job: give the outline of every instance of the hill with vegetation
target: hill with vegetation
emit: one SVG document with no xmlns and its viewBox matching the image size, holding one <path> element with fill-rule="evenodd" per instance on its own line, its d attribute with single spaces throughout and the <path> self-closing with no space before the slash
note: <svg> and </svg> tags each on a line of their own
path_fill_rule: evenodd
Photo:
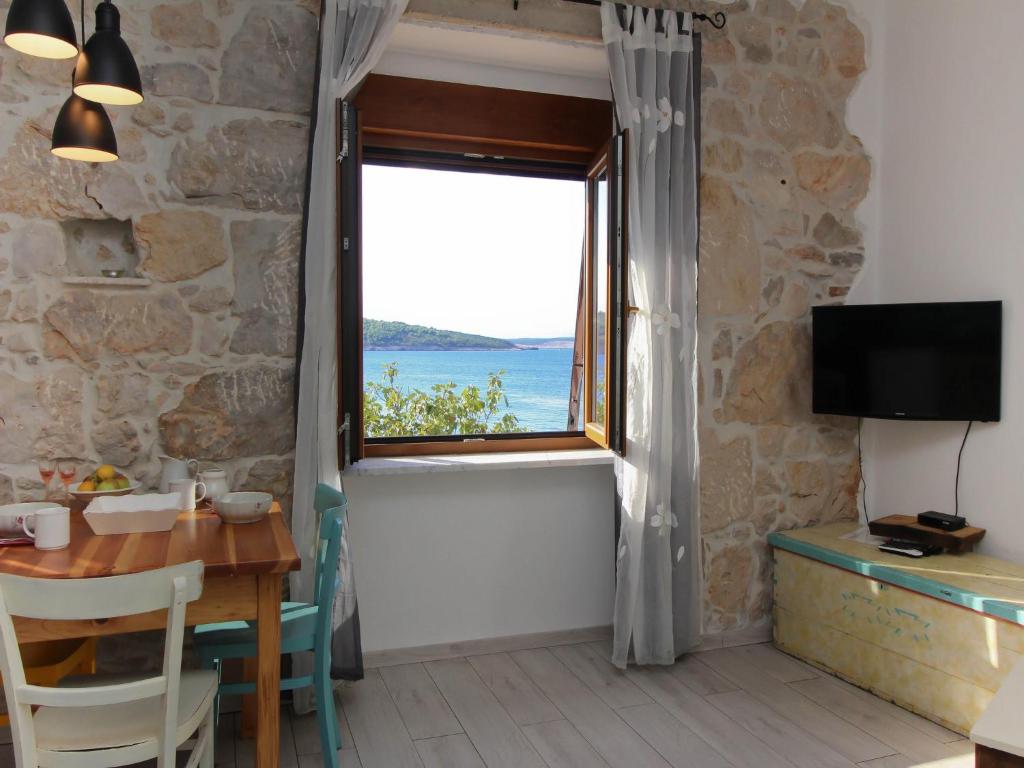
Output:
<svg viewBox="0 0 1024 768">
<path fill-rule="evenodd" d="M 364 350 L 413 351 L 492 351 L 513 350 L 521 348 L 507 340 L 391 321 L 364 319 Z"/>
</svg>

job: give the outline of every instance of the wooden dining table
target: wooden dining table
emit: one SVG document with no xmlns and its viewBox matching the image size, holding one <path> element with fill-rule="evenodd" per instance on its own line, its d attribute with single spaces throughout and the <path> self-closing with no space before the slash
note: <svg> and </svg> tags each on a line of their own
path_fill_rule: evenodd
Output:
<svg viewBox="0 0 1024 768">
<path fill-rule="evenodd" d="M 90 529 L 78 505 L 72 507 L 70 547 L 57 551 L 41 551 L 25 546 L 0 548 L 0 572 L 42 578 L 92 578 L 136 573 L 197 560 L 205 564 L 204 587 L 200 598 L 187 606 L 186 619 L 188 626 L 231 620 L 257 620 L 256 701 L 256 765 L 260 768 L 277 767 L 279 755 L 281 599 L 283 575 L 300 568 L 300 559 L 276 502 L 267 518 L 245 525 L 224 524 L 209 508 L 180 514 L 171 532 L 96 536 Z M 21 644 L 162 629 L 166 628 L 166 611 L 100 620 L 56 622 L 21 618 L 15 619 L 16 636 Z"/>
</svg>

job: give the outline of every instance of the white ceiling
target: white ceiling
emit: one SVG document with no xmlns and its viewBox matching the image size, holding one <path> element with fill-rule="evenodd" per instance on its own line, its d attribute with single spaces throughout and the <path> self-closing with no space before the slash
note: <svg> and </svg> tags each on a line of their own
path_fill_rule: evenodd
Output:
<svg viewBox="0 0 1024 768">
<path fill-rule="evenodd" d="M 605 52 L 600 44 L 551 38 L 527 37 L 509 32 L 458 28 L 414 21 L 403 21 L 398 24 L 387 51 L 374 71 L 378 73 L 487 86 L 606 99 L 610 98 Z"/>
</svg>

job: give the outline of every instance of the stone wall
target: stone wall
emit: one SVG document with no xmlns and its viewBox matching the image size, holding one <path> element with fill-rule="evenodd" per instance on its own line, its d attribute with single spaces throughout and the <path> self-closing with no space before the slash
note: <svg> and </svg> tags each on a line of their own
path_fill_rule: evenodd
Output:
<svg viewBox="0 0 1024 768">
<path fill-rule="evenodd" d="M 765 622 L 771 607 L 771 561 L 765 538 L 768 532 L 855 517 L 860 477 L 856 459 L 856 423 L 850 420 L 813 417 L 810 406 L 810 306 L 843 302 L 864 261 L 863 238 L 853 213 L 867 193 L 872 167 L 858 139 L 850 134 L 845 123 L 847 101 L 866 65 L 864 36 L 842 7 L 824 0 L 809 0 L 799 7 L 788 0 L 725 3 L 730 20 L 721 34 L 704 28 L 702 210 L 699 294 L 701 505 L 706 584 L 706 629 L 712 633 Z"/>
<path fill-rule="evenodd" d="M 124 160 L 109 168 L 83 166 L 50 158 L 48 132 L 67 91 L 70 64 L 47 65 L 0 46 L 0 335 L 0 416 L 0 501 L 39 496 L 34 457 L 49 453 L 117 463 L 151 484 L 158 474 L 158 453 L 189 454 L 230 469 L 236 484 L 288 492 L 290 465 L 298 235 L 315 38 L 314 0 L 189 0 L 164 3 L 123 0 L 125 34 L 143 67 L 148 101 L 135 109 L 112 108 Z M 764 538 L 769 531 L 854 516 L 857 484 L 854 422 L 811 417 L 809 401 L 809 307 L 843 300 L 865 257 L 854 212 L 867 190 L 871 164 L 845 124 L 846 102 L 865 67 L 864 37 L 842 7 L 823 0 L 737 0 L 696 7 L 729 12 L 726 31 L 704 31 L 702 229 L 699 321 L 701 486 L 708 632 L 724 631 L 765 621 L 770 605 L 770 561 Z M 501 13 L 501 26 L 537 27 L 586 39 L 599 29 L 593 9 L 537 0 L 522 4 L 543 14 L 508 17 L 506 0 L 414 0 L 411 10 L 431 18 L 469 14 L 474 25 Z M 153 285 L 136 289 L 70 287 L 61 280 L 107 264 L 135 266 Z"/>
<path fill-rule="evenodd" d="M 147 99 L 139 107 L 111 107 L 122 160 L 104 167 L 59 160 L 48 153 L 53 118 L 67 96 L 73 62 L 45 62 L 0 46 L 0 411 L 0 502 L 38 498 L 42 492 L 34 460 L 43 455 L 74 457 L 84 465 L 106 460 L 152 486 L 159 476 L 159 453 L 194 457 L 229 470 L 234 486 L 269 490 L 288 501 L 293 447 L 293 382 L 301 211 L 316 44 L 316 0 L 121 0 L 123 33 L 140 65 Z M 68 285 L 66 278 L 97 275 L 102 268 L 122 268 L 151 282 L 143 287 Z"/>
</svg>

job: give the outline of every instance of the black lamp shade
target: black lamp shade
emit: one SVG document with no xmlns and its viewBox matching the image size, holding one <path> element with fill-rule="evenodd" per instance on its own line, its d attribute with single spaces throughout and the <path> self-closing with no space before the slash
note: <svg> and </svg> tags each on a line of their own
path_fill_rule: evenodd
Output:
<svg viewBox="0 0 1024 768">
<path fill-rule="evenodd" d="M 51 152 L 58 157 L 89 162 L 110 162 L 118 159 L 116 137 L 111 123 L 102 105 L 84 99 L 73 94 L 66 101 L 59 113 L 53 131 Z"/>
<path fill-rule="evenodd" d="M 120 17 L 117 9 L 112 3 L 104 1 L 96 9 L 96 31 L 86 43 L 77 63 L 74 80 L 74 92 L 86 100 L 115 105 L 132 105 L 140 103 L 143 99 L 140 74 L 132 53 L 120 34 Z"/>
<path fill-rule="evenodd" d="M 13 0 L 7 17 L 4 40 L 9 46 L 23 53 L 50 59 L 66 59 L 74 57 L 78 52 L 77 40 L 72 16 L 63 0 Z"/>
</svg>

